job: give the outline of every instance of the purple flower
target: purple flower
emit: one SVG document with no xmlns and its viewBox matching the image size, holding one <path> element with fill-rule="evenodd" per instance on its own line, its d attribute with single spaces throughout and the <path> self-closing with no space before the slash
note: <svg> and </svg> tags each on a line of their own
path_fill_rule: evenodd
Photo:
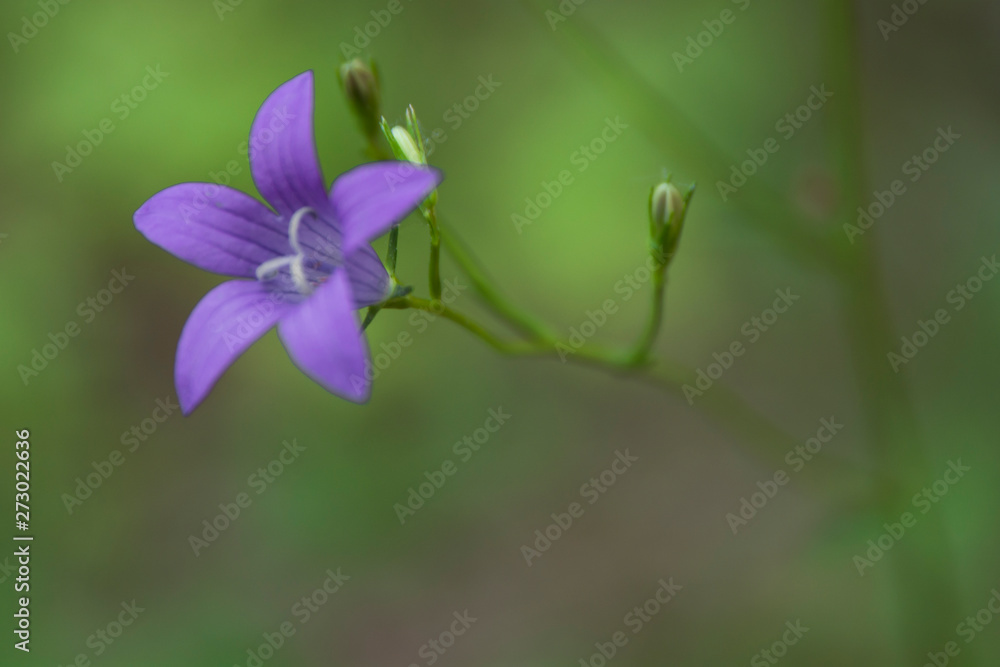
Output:
<svg viewBox="0 0 1000 667">
<path fill-rule="evenodd" d="M 327 390 L 359 404 L 370 397 L 370 382 L 366 376 L 369 355 L 355 310 L 385 300 L 391 289 L 389 275 L 369 243 L 414 210 L 442 180 L 439 172 L 399 162 L 368 163 L 339 176 L 327 193 L 313 141 L 313 74 L 309 70 L 275 89 L 258 111 L 250 132 L 249 153 L 253 181 L 273 210 L 251 196 L 227 187 L 206 183 L 183 183 L 159 192 L 140 207 L 133 219 L 138 230 L 155 244 L 202 269 L 239 278 L 217 286 L 205 296 L 190 315 L 179 340 L 175 370 L 176 388 L 183 413 L 190 414 L 239 355 L 276 324 L 285 348 L 298 367 Z"/>
</svg>

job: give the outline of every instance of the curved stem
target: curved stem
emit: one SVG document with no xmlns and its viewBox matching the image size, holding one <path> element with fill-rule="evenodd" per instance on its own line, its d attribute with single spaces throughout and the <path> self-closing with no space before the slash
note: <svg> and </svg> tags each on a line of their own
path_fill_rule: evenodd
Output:
<svg viewBox="0 0 1000 667">
<path fill-rule="evenodd" d="M 381 306 L 385 309 L 406 309 L 411 308 L 428 312 L 452 321 L 484 341 L 498 351 L 507 354 L 530 354 L 534 352 L 543 353 L 547 350 L 528 343 L 514 343 L 506 341 L 493 333 L 471 318 L 451 308 L 439 300 L 432 300 L 411 296 L 389 299 Z"/>
<path fill-rule="evenodd" d="M 653 271 L 653 290 L 650 316 L 644 329 L 629 356 L 633 364 L 642 364 L 648 357 L 659 333 L 662 323 L 665 307 L 666 275 L 666 266 L 658 264 Z"/>
<path fill-rule="evenodd" d="M 545 340 L 555 340 L 556 336 L 543 324 L 524 311 L 516 307 L 504 297 L 500 293 L 491 283 L 472 255 L 458 237 L 444 225 L 439 225 L 439 233 L 446 249 L 468 277 L 481 297 L 500 317 L 522 333 L 533 338 Z"/>
<path fill-rule="evenodd" d="M 695 371 L 670 362 L 635 364 L 631 354 L 595 347 L 575 349 L 567 342 L 555 340 L 511 341 L 505 340 L 471 318 L 439 301 L 410 296 L 389 299 L 382 307 L 386 309 L 416 309 L 428 312 L 453 322 L 484 341 L 500 353 L 513 356 L 557 357 L 564 362 L 568 361 L 593 367 L 605 372 L 628 377 L 641 381 L 680 398 L 684 398 L 684 386 L 696 382 Z M 734 435 L 743 438 L 755 447 L 757 456 L 778 468 L 784 465 L 784 454 L 803 443 L 751 407 L 739 394 L 721 385 L 717 385 L 699 399 L 697 406 L 715 419 Z M 842 475 L 847 472 L 857 472 L 855 468 L 839 460 L 831 460 L 829 475 Z"/>
</svg>

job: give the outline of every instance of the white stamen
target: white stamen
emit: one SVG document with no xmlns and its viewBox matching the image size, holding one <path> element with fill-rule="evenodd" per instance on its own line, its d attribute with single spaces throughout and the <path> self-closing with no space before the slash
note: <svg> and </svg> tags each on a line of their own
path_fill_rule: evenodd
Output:
<svg viewBox="0 0 1000 667">
<path fill-rule="evenodd" d="M 256 277 L 260 282 L 274 278 L 278 271 L 285 266 L 294 262 L 296 258 L 295 256 L 285 256 L 272 259 L 265 262 L 256 268 Z"/>
<path fill-rule="evenodd" d="M 309 207 L 302 207 L 296 211 L 290 219 L 289 228 L 289 243 L 298 255 L 302 255 L 304 252 L 299 244 L 298 237 L 299 228 L 302 218 L 307 214 L 311 213 L 315 214 L 315 211 Z"/>
<path fill-rule="evenodd" d="M 315 214 L 314 208 L 302 207 L 295 212 L 289 222 L 289 243 L 296 254 L 269 259 L 256 268 L 256 276 L 259 281 L 264 281 L 274 279 L 280 269 L 289 266 L 290 274 L 294 285 L 301 294 L 310 294 L 313 290 L 305 271 L 305 252 L 298 241 L 299 230 L 302 218 L 309 213 Z"/>
<path fill-rule="evenodd" d="M 303 294 L 310 294 L 312 291 L 312 287 L 306 276 L 303 263 L 304 259 L 304 255 L 298 255 L 292 261 L 290 267 L 291 276 L 298 291 Z"/>
</svg>

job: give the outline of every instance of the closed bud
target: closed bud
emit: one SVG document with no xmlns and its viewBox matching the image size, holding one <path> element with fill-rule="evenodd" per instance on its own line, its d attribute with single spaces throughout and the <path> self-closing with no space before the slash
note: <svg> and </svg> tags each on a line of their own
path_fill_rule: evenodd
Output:
<svg viewBox="0 0 1000 667">
<path fill-rule="evenodd" d="M 684 198 L 678 189 L 671 182 L 662 182 L 653 189 L 650 206 L 650 219 L 654 229 L 658 231 L 663 229 L 666 225 L 671 224 L 675 217 L 681 215 L 686 204 Z"/>
<path fill-rule="evenodd" d="M 380 113 L 380 91 L 377 70 L 373 62 L 367 63 L 357 58 L 341 65 L 339 75 L 342 86 L 352 112 L 357 118 L 362 130 L 370 140 L 378 134 Z"/>
<path fill-rule="evenodd" d="M 423 154 L 423 151 L 419 149 L 411 134 L 404 127 L 396 126 L 391 129 L 391 133 L 399 154 L 396 156 L 415 164 L 426 164 L 426 160 Z"/>
<path fill-rule="evenodd" d="M 406 110 L 406 122 L 409 128 L 398 125 L 390 127 L 384 118 L 381 121 L 381 129 L 396 159 L 403 160 L 418 165 L 427 165 L 427 157 L 417 118 L 412 106 Z M 433 209 L 438 200 L 438 194 L 436 188 L 430 194 L 420 208 L 426 216 L 428 210 Z"/>
<path fill-rule="evenodd" d="M 650 250 L 663 270 L 672 261 L 684 224 L 690 202 L 696 189 L 692 184 L 684 193 L 672 183 L 669 177 L 651 189 L 649 207 L 650 231 Z"/>
</svg>

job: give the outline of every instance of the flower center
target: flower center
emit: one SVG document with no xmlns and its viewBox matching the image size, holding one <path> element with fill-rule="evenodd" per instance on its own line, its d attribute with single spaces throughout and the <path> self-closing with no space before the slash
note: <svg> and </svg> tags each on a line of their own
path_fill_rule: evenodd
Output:
<svg viewBox="0 0 1000 667">
<path fill-rule="evenodd" d="M 259 281 L 265 281 L 274 279 L 282 268 L 288 266 L 293 285 L 300 294 L 309 295 L 313 290 L 313 285 L 308 279 L 305 270 L 305 253 L 299 241 L 299 230 L 303 217 L 308 214 L 316 214 L 315 210 L 309 207 L 302 207 L 295 212 L 290 219 L 288 236 L 290 245 L 295 254 L 274 258 L 262 263 L 256 270 L 256 276 Z"/>
</svg>

